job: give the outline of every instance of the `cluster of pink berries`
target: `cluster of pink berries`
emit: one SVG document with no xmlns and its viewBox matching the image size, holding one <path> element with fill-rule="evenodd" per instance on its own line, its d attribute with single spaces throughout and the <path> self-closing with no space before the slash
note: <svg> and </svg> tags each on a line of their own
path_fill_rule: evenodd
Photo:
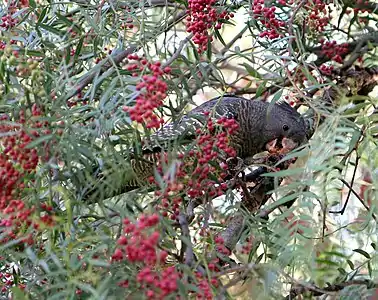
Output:
<svg viewBox="0 0 378 300">
<path fill-rule="evenodd" d="M 10 291 L 13 286 L 15 286 L 15 282 L 14 269 L 10 265 L 3 262 L 1 263 L 2 269 L 0 272 L 0 294 L 4 295 L 9 291 Z M 20 283 L 20 279 L 18 279 L 18 283 L 17 285 L 21 290 L 25 290 L 26 285 L 22 283 Z M 0 260 L 3 260 L 3 257 L 0 257 Z"/>
<path fill-rule="evenodd" d="M 327 76 L 331 76 L 334 69 L 334 66 L 332 65 L 328 65 L 330 66 L 323 64 L 319 67 L 320 72 L 325 75 Z"/>
<path fill-rule="evenodd" d="M 161 198 L 160 206 L 163 216 L 168 216 L 169 210 L 171 213 L 171 219 L 176 219 L 179 213 L 179 208 L 184 196 L 187 195 L 192 198 L 207 196 L 211 198 L 222 195 L 228 187 L 224 180 L 227 175 L 227 165 L 220 163 L 223 161 L 222 157 L 234 157 L 236 153 L 235 149 L 229 144 L 229 136 L 232 136 L 239 127 L 237 123 L 234 119 L 227 119 L 226 117 L 218 119 L 215 124 L 212 119 L 208 118 L 206 125 L 206 130 L 200 129 L 196 129 L 197 137 L 195 142 L 196 148 L 189 150 L 186 154 L 180 153 L 177 157 L 181 160 L 177 164 L 176 171 L 174 179 L 164 177 L 163 167 L 163 162 L 160 163 L 157 169 L 160 174 L 165 178 L 168 185 L 164 192 L 156 191 L 155 195 Z M 220 168 L 218 168 L 210 162 L 218 162 Z M 150 177 L 150 182 L 155 183 L 154 177 Z M 216 175 L 216 179 L 210 177 Z"/>
<path fill-rule="evenodd" d="M 147 74 L 141 76 L 141 82 L 137 84 L 136 88 L 139 92 L 139 95 L 137 96 L 135 105 L 131 107 L 126 106 L 122 107 L 124 111 L 129 113 L 131 120 L 135 121 L 138 123 L 145 124 L 147 128 L 159 128 L 164 122 L 163 118 L 157 116 L 155 110 L 163 105 L 163 101 L 167 96 L 168 87 L 166 83 L 162 78 L 165 74 L 169 74 L 171 71 L 171 67 L 165 67 L 163 70 L 160 62 L 151 63 L 135 54 L 128 55 L 128 59 L 134 61 L 134 63 L 128 65 L 126 70 L 133 71 L 133 76 L 139 76 L 139 71 L 143 71 Z"/>
<path fill-rule="evenodd" d="M 349 52 L 348 46 L 349 48 L 348 43 L 338 44 L 334 41 L 326 41 L 323 39 L 321 39 L 320 42 L 322 46 L 321 54 L 330 59 L 338 63 L 342 63 L 344 59 L 341 57 Z"/>
<path fill-rule="evenodd" d="M 12 16 L 17 12 L 19 8 L 29 7 L 29 0 L 21 0 L 17 1 L 13 0 L 9 3 L 8 9 L 8 13 L 2 17 L 1 16 L 1 20 L 0 27 L 1 27 L 5 29 L 9 29 L 14 27 L 19 23 L 19 19 Z M 7 2 L 7 0 L 4 1 Z"/>
<path fill-rule="evenodd" d="M 354 7 L 353 10 L 356 14 L 361 12 L 362 13 L 367 13 L 365 12 L 371 13 L 372 11 L 373 10 L 369 9 L 369 4 L 370 4 L 368 0 L 358 0 L 356 1 L 357 7 Z M 350 9 L 349 9 L 344 13 L 349 14 L 353 11 Z M 360 6 L 364 6 L 367 8 L 362 7 Z M 361 7 L 358 7 L 359 6 Z"/>
<path fill-rule="evenodd" d="M 119 262 L 127 260 L 128 262 L 136 264 L 141 267 L 136 275 L 135 279 L 131 278 L 121 281 L 118 285 L 124 288 L 135 287 L 136 283 L 143 291 L 148 299 L 165 299 L 170 296 L 173 297 L 178 290 L 178 281 L 182 279 L 181 273 L 178 272 L 175 267 L 166 265 L 166 260 L 168 255 L 166 251 L 159 251 L 158 247 L 160 240 L 160 235 L 156 228 L 159 223 L 159 218 L 157 214 L 145 215 L 140 216 L 139 220 L 133 223 L 126 219 L 123 221 L 124 225 L 124 235 L 119 238 L 117 243 L 119 246 L 112 256 L 112 262 Z M 201 273 L 195 272 L 197 291 L 190 293 L 198 299 L 213 299 L 213 295 L 212 286 L 217 287 L 219 284 L 218 279 L 214 277 L 209 279 Z M 208 264 L 209 271 L 213 272 L 220 271 L 216 263 L 220 260 L 217 257 Z M 223 246 L 224 240 L 220 237 L 215 237 L 216 248 Z M 227 256 L 230 252 L 223 251 Z"/>
<path fill-rule="evenodd" d="M 39 156 L 37 149 L 29 146 L 35 139 L 41 136 L 41 133 L 46 133 L 50 132 L 48 128 L 49 123 L 46 121 L 37 121 L 43 114 L 42 110 L 35 103 L 31 109 L 31 116 L 27 117 L 25 110 L 21 110 L 12 117 L 4 114 L 0 116 L 0 149 L 3 149 L 0 153 L 0 213 L 1 217 L 0 224 L 0 243 L 6 243 L 13 240 L 20 240 L 14 247 L 23 247 L 24 244 L 31 245 L 35 244 L 34 233 L 25 233 L 25 228 L 32 228 L 39 231 L 41 225 L 47 226 L 51 226 L 55 225 L 53 208 L 45 203 L 40 204 L 40 213 L 37 213 L 34 206 L 30 206 L 22 200 L 22 196 L 28 189 L 33 188 L 35 174 L 39 163 L 43 158 Z M 4 285 L 1 291 L 6 293 L 5 288 L 9 285 Z"/>
<path fill-rule="evenodd" d="M 219 282 L 216 278 L 212 278 L 209 283 L 208 278 L 204 277 L 201 273 L 197 272 L 196 273 L 195 275 L 198 282 L 197 284 L 198 290 L 196 297 L 197 300 L 212 300 L 214 299 L 214 295 L 212 291 L 212 286 L 216 286 L 215 287 L 219 286 Z"/>
<path fill-rule="evenodd" d="M 260 37 L 266 37 L 269 39 L 275 39 L 280 37 L 280 32 L 279 34 L 280 29 L 284 27 L 286 24 L 284 21 L 277 19 L 275 13 L 276 7 L 272 6 L 273 7 L 265 7 L 265 3 L 264 0 L 254 0 L 252 5 L 252 9 L 253 17 L 261 23 L 266 29 L 260 33 Z"/>
<path fill-rule="evenodd" d="M 226 184 L 221 184 L 217 187 L 214 186 L 217 182 L 210 178 L 210 174 L 216 174 L 216 168 L 211 166 L 210 162 L 221 158 L 224 154 L 229 157 L 233 157 L 237 154 L 235 150 L 229 143 L 229 136 L 232 136 L 239 127 L 238 123 L 234 119 L 220 118 L 215 125 L 210 117 L 207 122 L 207 132 L 203 132 L 201 129 L 197 129 L 198 136 L 196 140 L 197 149 L 189 151 L 189 156 L 195 158 L 198 162 L 195 167 L 191 172 L 187 172 L 191 178 L 187 183 L 189 189 L 187 193 L 191 198 L 201 197 L 206 194 L 211 198 L 223 194 L 225 189 L 227 189 Z M 223 171 L 218 177 L 217 181 L 222 183 L 227 174 Z M 217 134 L 215 131 L 217 126 L 218 129 L 223 128 Z"/>
<path fill-rule="evenodd" d="M 165 251 L 158 251 L 158 245 L 160 241 L 160 233 L 155 229 L 159 222 L 159 217 L 156 213 L 151 215 L 141 215 L 138 221 L 134 224 L 127 219 L 123 220 L 124 226 L 124 235 L 119 238 L 117 243 L 121 248 L 117 248 L 112 256 L 112 261 L 119 261 L 126 260 L 132 263 L 140 263 L 144 266 L 138 273 L 136 277 L 136 281 L 145 292 L 146 296 L 150 299 L 162 299 L 176 292 L 178 288 L 177 282 L 179 279 L 179 274 L 174 267 L 167 267 L 165 264 L 168 253 Z M 122 281 L 119 286 L 128 287 L 128 281 Z"/>
<path fill-rule="evenodd" d="M 234 16 L 233 13 L 229 13 L 224 10 L 218 12 L 215 6 L 217 0 L 188 0 L 188 7 L 189 5 L 186 27 L 188 32 L 194 34 L 193 38 L 193 42 L 198 45 L 198 52 L 201 53 L 207 50 L 207 46 L 208 42 L 213 40 L 211 34 L 210 36 L 209 31 L 214 25 L 216 29 L 220 29 L 222 25 L 219 21 L 222 19 L 228 20 Z"/>
<path fill-rule="evenodd" d="M 5 29 L 9 29 L 16 26 L 18 24 L 18 20 L 15 18 L 13 18 L 11 14 L 10 14 L 3 16 L 1 19 L 0 27 L 3 27 Z"/>
<path fill-rule="evenodd" d="M 251 237 L 247 237 L 244 244 L 242 246 L 241 253 L 244 254 L 248 255 L 252 249 L 254 244 L 254 238 L 252 235 Z"/>
<path fill-rule="evenodd" d="M 9 3 L 9 7 L 12 8 L 18 7 L 21 8 L 25 7 L 29 7 L 29 0 L 11 0 Z M 5 2 L 8 2 L 8 0 L 5 0 Z"/>
<path fill-rule="evenodd" d="M 326 26 L 329 24 L 330 20 L 330 15 L 326 8 L 327 3 L 323 0 L 314 0 L 316 1 L 311 1 L 306 3 L 305 8 L 309 13 L 309 14 L 306 20 L 309 27 L 310 28 L 315 32 L 319 33 L 324 32 Z"/>
</svg>

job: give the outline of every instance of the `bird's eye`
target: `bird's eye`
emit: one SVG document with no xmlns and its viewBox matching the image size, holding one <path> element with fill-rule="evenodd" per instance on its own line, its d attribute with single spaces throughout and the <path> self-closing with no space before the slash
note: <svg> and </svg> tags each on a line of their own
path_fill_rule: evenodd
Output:
<svg viewBox="0 0 378 300">
<path fill-rule="evenodd" d="M 282 128 L 284 132 L 285 131 L 288 131 L 289 130 L 289 126 L 286 124 L 284 124 Z"/>
</svg>

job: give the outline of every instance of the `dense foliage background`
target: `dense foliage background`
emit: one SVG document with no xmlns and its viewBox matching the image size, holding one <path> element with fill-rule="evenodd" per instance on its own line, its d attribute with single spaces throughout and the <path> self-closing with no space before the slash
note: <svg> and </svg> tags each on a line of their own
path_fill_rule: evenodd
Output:
<svg viewBox="0 0 378 300">
<path fill-rule="evenodd" d="M 217 1 L 213 0 L 159 1 L 78 0 L 74 1 L 8 0 L 0 4 L 0 292 L 1 299 L 296 299 L 378 299 L 377 223 L 376 218 L 378 166 L 376 94 L 373 89 L 377 82 L 378 2 L 358 0 L 289 0 Z M 310 138 L 307 146 L 266 168 L 255 166 L 247 182 L 230 185 L 206 154 L 206 145 L 231 152 L 224 136 L 210 136 L 206 127 L 183 153 L 175 147 L 168 149 L 153 179 L 157 184 L 126 193 L 119 192 L 132 175 L 131 154 L 139 151 L 143 140 L 162 125 L 176 120 L 195 105 L 226 92 L 250 98 L 259 96 L 271 101 L 285 100 L 305 115 Z M 177 165 L 181 157 L 189 153 L 199 159 L 183 170 Z M 246 198 L 258 201 L 271 199 L 260 209 L 243 205 Z M 231 123 L 220 123 L 233 134 Z M 299 157 L 294 165 L 288 165 L 294 156 Z"/>
</svg>

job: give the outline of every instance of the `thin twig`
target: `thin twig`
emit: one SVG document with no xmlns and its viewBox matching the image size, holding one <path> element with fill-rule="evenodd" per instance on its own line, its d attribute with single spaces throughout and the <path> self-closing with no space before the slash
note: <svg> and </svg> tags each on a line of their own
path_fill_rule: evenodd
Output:
<svg viewBox="0 0 378 300">
<path fill-rule="evenodd" d="M 347 181 L 342 178 L 339 178 L 339 180 L 343 182 L 347 187 L 357 198 L 361 203 L 367 211 L 370 211 L 369 205 L 368 207 L 365 202 L 360 196 Z M 373 220 L 377 220 L 375 215 L 373 212 L 372 217 L 375 219 Z"/>
<path fill-rule="evenodd" d="M 337 211 L 330 211 L 329 213 L 339 214 L 343 215 L 347 206 L 351 194 L 353 189 L 351 187 L 348 192 L 346 200 L 341 210 Z M 355 166 L 352 177 L 350 186 L 353 186 L 355 178 L 358 165 L 359 159 L 360 158 L 357 154 L 355 165 Z"/>
<path fill-rule="evenodd" d="M 362 57 L 362 55 L 366 53 L 370 50 L 368 46 L 367 45 L 363 47 L 357 46 L 353 52 L 351 54 L 348 60 L 344 62 L 340 70 L 346 70 L 351 67 L 358 58 Z"/>
<path fill-rule="evenodd" d="M 182 236 L 186 238 L 186 241 L 182 240 L 181 244 L 182 248 L 185 252 L 185 264 L 189 266 L 192 266 L 195 260 L 192 243 L 191 242 L 189 226 L 186 215 L 181 213 L 180 215 L 179 213 L 178 220 L 181 228 L 182 234 Z"/>
<path fill-rule="evenodd" d="M 183 49 L 188 42 L 192 39 L 193 35 L 193 33 L 192 33 L 189 35 L 184 39 L 180 42 L 179 46 L 176 50 L 174 54 L 162 65 L 162 68 L 164 68 L 172 64 L 180 55 Z"/>
<path fill-rule="evenodd" d="M 179 5 L 179 4 L 169 0 L 150 0 L 144 5 L 147 7 L 167 7 L 165 6 L 174 7 L 178 7 Z M 117 1 L 116 6 L 116 7 L 121 8 L 128 8 L 134 4 L 124 1 Z M 137 7 L 139 7 L 139 3 L 137 1 Z"/>
<path fill-rule="evenodd" d="M 130 54 L 131 54 L 137 50 L 140 47 L 136 45 L 132 45 L 126 49 L 115 55 L 107 58 L 103 61 L 101 63 L 103 66 L 98 70 L 94 71 L 90 71 L 89 74 L 84 75 L 78 84 L 74 87 L 73 86 L 71 93 L 67 94 L 66 100 L 67 100 L 73 97 L 78 94 L 88 85 L 92 82 L 97 75 L 101 74 L 106 71 L 109 71 L 114 70 L 114 67 L 111 67 L 112 63 L 111 65 L 112 60 L 115 65 L 121 64 L 120 63 Z"/>
<path fill-rule="evenodd" d="M 118 53 L 113 56 L 109 56 L 99 63 L 103 67 L 94 71 L 90 71 L 81 78 L 76 86 L 72 88 L 71 92 L 66 96 L 65 101 L 73 97 L 78 94 L 95 79 L 97 75 L 104 73 L 106 70 L 110 75 L 115 69 L 114 65 L 119 65 L 128 55 L 133 53 L 139 50 L 143 46 L 135 44 L 132 44 L 126 49 Z M 179 22 L 184 18 L 187 13 L 187 10 L 181 12 L 169 21 L 165 29 L 167 31 L 178 22 Z"/>
<path fill-rule="evenodd" d="M 256 266 L 253 264 L 247 264 L 244 269 L 242 273 L 238 275 L 233 277 L 230 281 L 219 289 L 219 294 L 221 295 L 225 293 L 227 289 L 228 289 L 237 284 L 247 276 L 247 274 L 251 272 Z"/>
<path fill-rule="evenodd" d="M 288 22 L 288 28 L 289 38 L 288 42 L 289 46 L 288 48 L 289 54 L 292 54 L 293 49 L 292 44 L 295 38 L 294 35 L 294 29 L 293 24 L 296 16 L 299 11 L 304 5 L 306 2 L 307 4 L 307 0 L 302 0 L 299 4 L 294 10 Z"/>
<path fill-rule="evenodd" d="M 225 46 L 220 52 L 221 56 L 223 56 L 226 52 L 230 50 L 233 45 L 240 39 L 247 30 L 249 28 L 249 24 L 247 24 L 231 41 L 225 45 Z"/>
<path fill-rule="evenodd" d="M 354 52 L 356 48 L 358 48 L 362 49 L 362 48 L 370 43 L 374 46 L 378 45 L 378 33 L 376 32 L 373 32 L 363 35 L 358 39 L 349 43 L 346 43 L 348 51 L 345 53 L 341 54 L 341 57 L 344 58 L 348 55 Z M 322 54 L 322 46 L 311 48 L 306 50 L 314 54 L 318 55 L 318 59 L 313 63 L 317 66 L 321 66 L 320 65 L 332 59 Z"/>
<path fill-rule="evenodd" d="M 345 282 L 344 282 L 327 286 L 328 287 L 320 288 L 315 285 L 310 283 L 306 283 L 296 282 L 295 283 L 294 287 L 290 290 L 290 294 L 283 299 L 288 300 L 293 300 L 298 296 L 304 293 L 309 292 L 314 296 L 319 296 L 327 294 L 332 294 L 340 291 L 349 286 L 354 285 L 363 285 L 374 288 L 378 288 L 378 283 L 368 280 L 350 280 Z"/>
</svg>

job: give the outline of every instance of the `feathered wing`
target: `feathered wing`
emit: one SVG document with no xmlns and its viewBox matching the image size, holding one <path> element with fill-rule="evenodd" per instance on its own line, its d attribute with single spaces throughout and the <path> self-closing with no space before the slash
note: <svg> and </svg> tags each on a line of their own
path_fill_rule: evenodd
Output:
<svg viewBox="0 0 378 300">
<path fill-rule="evenodd" d="M 177 122 L 173 122 L 168 124 L 145 139 L 143 147 L 143 153 L 165 150 L 170 143 L 179 141 L 181 145 L 192 141 L 196 138 L 196 129 L 202 129 L 206 122 L 208 115 L 216 119 L 221 117 L 232 118 L 236 119 L 238 114 L 238 110 L 240 107 L 240 100 L 248 100 L 238 97 L 226 96 L 228 97 L 219 97 L 208 101 L 195 108 L 185 115 Z"/>
<path fill-rule="evenodd" d="M 178 149 L 180 146 L 192 143 L 196 139 L 197 133 L 197 129 L 202 129 L 205 125 L 209 114 L 215 113 L 211 117 L 218 118 L 224 115 L 227 116 L 230 114 L 229 110 L 225 111 L 213 110 L 218 102 L 216 99 L 204 103 L 191 111 L 177 122 L 168 123 L 159 130 L 147 137 L 143 141 L 141 155 L 135 155 L 131 160 L 131 166 L 134 171 L 135 179 L 129 180 L 126 184 L 125 188 L 127 191 L 135 189 L 146 184 L 149 177 L 153 176 L 154 172 L 154 168 L 159 160 L 163 158 L 164 153 L 172 149 Z"/>
<path fill-rule="evenodd" d="M 134 175 L 134 179 L 127 181 L 124 186 L 125 192 L 135 189 L 147 184 L 149 177 L 153 176 L 155 167 L 158 161 L 163 160 L 164 154 L 171 149 L 176 149 L 181 145 L 192 142 L 195 138 L 195 133 L 197 128 L 200 128 L 204 125 L 198 120 L 184 116 L 178 123 L 170 123 L 164 126 L 164 127 L 143 140 L 142 149 L 140 156 L 133 153 L 130 161 Z"/>
<path fill-rule="evenodd" d="M 179 121 L 166 124 L 165 126 L 142 140 L 141 148 L 137 149 L 130 149 L 129 158 L 130 165 L 127 170 L 123 169 L 122 172 L 126 174 L 123 180 L 118 184 L 119 180 L 111 180 L 112 176 L 120 173 L 118 168 L 111 168 L 97 174 L 95 179 L 88 183 L 88 187 L 84 188 L 82 199 L 88 199 L 103 198 L 104 194 L 107 198 L 136 189 L 148 184 L 148 178 L 154 175 L 154 169 L 158 161 L 162 159 L 165 152 L 169 151 L 169 149 L 177 149 L 178 146 L 190 143 L 196 138 L 196 130 L 203 127 L 206 121 L 206 117 L 204 112 L 211 110 L 211 105 L 207 103 L 198 107 L 182 117 Z"/>
<path fill-rule="evenodd" d="M 199 115 L 187 116 L 187 115 L 182 117 L 180 121 L 176 122 L 168 123 L 162 128 L 143 140 L 142 153 L 145 154 L 162 151 L 168 148 L 171 144 L 175 142 L 182 144 L 190 142 L 195 138 L 196 134 L 196 130 L 203 127 L 205 119 L 203 115 Z"/>
<path fill-rule="evenodd" d="M 255 124 L 263 122 L 261 117 L 266 111 L 267 104 L 261 101 L 249 100 L 240 97 L 230 96 L 225 96 L 210 100 L 195 108 L 178 121 L 167 124 L 162 128 L 144 139 L 141 148 L 132 152 L 130 161 L 132 178 L 128 175 L 128 180 L 122 184 L 121 188 L 116 188 L 113 194 L 118 194 L 133 190 L 142 186 L 148 184 L 148 178 L 154 175 L 154 169 L 158 161 L 163 157 L 164 153 L 168 152 L 172 149 L 176 150 L 182 145 L 188 144 L 194 141 L 196 137 L 196 131 L 204 127 L 209 116 L 215 119 L 223 117 L 235 119 L 239 123 L 241 130 L 232 137 L 232 145 L 242 156 L 245 154 L 255 154 L 256 150 L 260 145 L 256 143 L 252 133 L 247 131 L 258 131 Z"/>
</svg>

